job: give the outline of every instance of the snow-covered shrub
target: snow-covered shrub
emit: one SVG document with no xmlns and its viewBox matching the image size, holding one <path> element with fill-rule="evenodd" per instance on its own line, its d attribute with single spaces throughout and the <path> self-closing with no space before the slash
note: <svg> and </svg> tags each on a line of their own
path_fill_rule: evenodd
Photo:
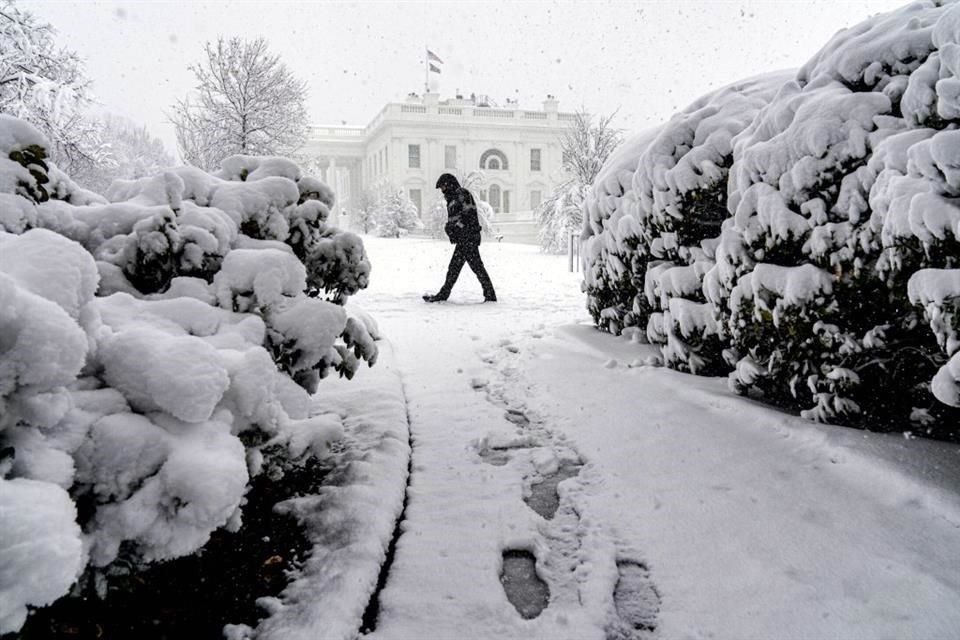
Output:
<svg viewBox="0 0 960 640">
<path fill-rule="evenodd" d="M 957 416 L 932 398 L 930 380 L 952 352 L 940 351 L 916 304 L 926 305 L 933 326 L 942 318 L 927 281 L 919 282 L 912 300 L 907 284 L 918 269 L 957 267 L 957 218 L 951 199 L 960 194 L 950 175 L 957 155 L 953 128 L 956 75 L 950 61 L 957 46 L 960 6 L 920 1 L 837 34 L 797 75 L 736 141 L 737 157 L 731 172 L 729 205 L 735 216 L 723 233 L 718 251 L 714 294 L 719 306 L 729 308 L 732 349 L 739 363 L 730 381 L 740 391 L 755 389 L 772 401 L 800 408 L 808 418 L 951 436 Z"/>
<path fill-rule="evenodd" d="M 641 156 L 633 178 L 633 189 L 637 197 L 635 213 L 651 267 L 644 275 L 643 299 L 634 305 L 638 323 L 647 325 L 647 339 L 661 346 L 665 365 L 695 373 L 714 374 L 723 372 L 725 365 L 722 358 L 724 331 L 719 315 L 703 294 L 703 279 L 714 264 L 714 252 L 722 223 L 729 215 L 726 204 L 728 171 L 734 161 L 733 139 L 748 126 L 788 78 L 787 74 L 777 73 L 734 84 L 704 96 L 667 122 Z"/>
<path fill-rule="evenodd" d="M 745 128 L 787 77 L 780 73 L 740 82 L 704 96 L 657 129 L 638 134 L 621 146 L 609 159 L 584 197 L 583 259 L 588 306 L 598 327 L 616 333 L 628 326 L 640 326 L 671 355 L 666 361 L 680 368 L 703 371 L 705 358 L 715 369 L 716 327 L 707 309 L 689 304 L 674 305 L 676 311 L 684 310 L 685 318 L 670 317 L 670 298 L 682 297 L 698 305 L 707 304 L 698 286 L 685 277 L 685 290 L 669 289 L 661 296 L 657 283 L 648 277 L 647 263 L 658 264 L 657 274 L 665 274 L 669 266 L 687 267 L 699 263 L 693 271 L 701 280 L 712 262 L 713 239 L 719 235 L 721 222 L 729 216 L 726 206 L 727 173 L 733 161 L 732 138 Z M 691 350 L 705 352 L 690 360 Z"/>
<path fill-rule="evenodd" d="M 4 151 L 0 158 L 0 192 L 22 196 L 36 203 L 45 201 L 50 197 L 46 186 L 49 180 L 45 138 L 33 127 L 22 121 L 5 114 L 0 114 L 0 150 Z"/>
<path fill-rule="evenodd" d="M 648 339 L 663 344 L 664 360 L 673 367 L 712 373 L 729 364 L 731 387 L 801 411 L 809 418 L 955 437 L 960 373 L 954 336 L 960 228 L 960 133 L 960 5 L 921 1 L 840 32 L 793 77 L 771 76 L 735 85 L 705 97 L 652 134 L 641 134 L 611 158 L 587 195 L 584 234 L 584 285 L 592 315 L 600 328 L 616 332 L 625 326 L 646 323 Z"/>
<path fill-rule="evenodd" d="M 642 153 L 654 138 L 658 130 L 654 129 L 642 133 L 623 143 L 609 158 L 590 187 L 584 201 L 585 210 L 581 235 L 581 256 L 584 279 L 582 287 L 587 296 L 587 308 L 598 328 L 618 335 L 624 328 L 639 325 L 638 314 L 645 318 L 645 311 L 634 307 L 641 299 L 637 294 L 643 290 L 648 251 L 640 233 L 635 214 L 637 202 L 633 186 L 633 175 Z"/>
<path fill-rule="evenodd" d="M 341 305 L 350 296 L 367 287 L 369 283 L 370 265 L 361 239 L 356 234 L 341 234 L 324 235 L 315 240 L 304 259 L 307 270 L 307 293 L 317 298 L 321 292 L 329 299 Z"/>
<path fill-rule="evenodd" d="M 45 158 L 45 140 L 28 125 L 0 115 L 0 413 L 0 634 L 18 630 L 30 606 L 46 605 L 65 593 L 81 574 L 172 558 L 197 551 L 215 529 L 240 527 L 244 494 L 265 450 L 294 459 L 323 455 L 342 429 L 338 420 L 311 418 L 309 393 L 330 369 L 350 377 L 363 361 L 376 362 L 375 323 L 361 312 L 343 307 L 349 295 L 366 286 L 369 264 L 358 237 L 327 226 L 325 217 L 334 196 L 324 184 L 301 177 L 295 164 L 281 159 L 236 158 L 225 161 L 221 178 L 187 167 L 134 181 L 117 181 L 108 192 L 110 203 L 82 190 Z M 310 290 L 330 292 L 333 302 L 308 296 Z"/>
</svg>

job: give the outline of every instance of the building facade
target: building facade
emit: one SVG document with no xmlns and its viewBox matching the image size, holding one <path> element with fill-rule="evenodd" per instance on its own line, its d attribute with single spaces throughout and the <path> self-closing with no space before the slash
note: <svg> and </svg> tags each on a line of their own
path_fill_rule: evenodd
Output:
<svg viewBox="0 0 960 640">
<path fill-rule="evenodd" d="M 481 171 L 483 178 L 474 188 L 480 197 L 490 203 L 497 219 L 531 219 L 533 210 L 566 177 L 563 172 L 560 139 L 575 115 L 558 111 L 558 101 L 549 95 L 541 110 L 525 110 L 512 103 L 505 108 L 489 106 L 487 99 L 474 96 L 441 101 L 438 94 L 428 93 L 421 97 L 413 94 L 403 103 L 388 103 L 366 127 L 313 127 L 305 152 L 312 160 L 313 169 L 338 193 L 338 215 L 346 218 L 361 205 L 364 192 L 374 197 L 402 189 L 423 215 L 441 195 L 434 185 L 440 173 L 452 173 L 462 179 L 473 171 Z"/>
</svg>

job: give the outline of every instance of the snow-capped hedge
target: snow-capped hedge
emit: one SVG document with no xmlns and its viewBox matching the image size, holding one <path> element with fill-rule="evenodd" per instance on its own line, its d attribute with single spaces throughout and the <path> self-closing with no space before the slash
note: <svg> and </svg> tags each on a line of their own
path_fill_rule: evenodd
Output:
<svg viewBox="0 0 960 640">
<path fill-rule="evenodd" d="M 955 437 L 960 393 L 956 308 L 959 295 L 960 227 L 960 133 L 960 5 L 920 1 L 840 32 L 796 74 L 755 80 L 711 94 L 672 119 L 656 137 L 638 136 L 632 180 L 618 197 L 624 210 L 614 227 L 602 209 L 611 202 L 610 188 L 598 180 L 589 196 L 585 269 L 589 303 L 599 326 L 615 332 L 646 322 L 646 335 L 661 346 L 667 365 L 696 372 L 715 373 L 729 369 L 732 388 L 801 410 L 809 418 Z M 637 293 L 631 308 L 619 280 L 594 285 L 593 273 L 618 273 L 632 263 L 631 286 Z"/>
<path fill-rule="evenodd" d="M 0 634 L 18 630 L 30 606 L 42 606 L 63 595 L 85 569 L 105 568 L 121 557 L 125 563 L 168 559 L 197 551 L 217 528 L 241 526 L 242 502 L 250 476 L 259 472 L 265 451 L 293 458 L 325 454 L 329 442 L 340 435 L 339 417 L 309 415 L 309 394 L 330 370 L 352 377 L 361 361 L 376 362 L 376 328 L 368 316 L 342 307 L 349 295 L 366 286 L 370 266 L 359 238 L 326 225 L 334 195 L 325 184 L 304 176 L 293 162 L 278 158 L 228 157 L 217 176 L 184 166 L 151 178 L 113 184 L 105 199 L 80 189 L 45 159 L 46 141 L 29 124 L 0 115 L 0 522 Z"/>
</svg>

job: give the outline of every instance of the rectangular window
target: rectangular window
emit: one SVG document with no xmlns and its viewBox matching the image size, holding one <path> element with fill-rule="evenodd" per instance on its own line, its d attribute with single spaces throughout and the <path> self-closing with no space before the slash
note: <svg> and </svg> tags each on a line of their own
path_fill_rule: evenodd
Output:
<svg viewBox="0 0 960 640">
<path fill-rule="evenodd" d="M 530 170 L 539 172 L 541 169 L 541 149 L 530 149 Z"/>
<path fill-rule="evenodd" d="M 384 170 L 385 172 L 389 171 L 389 148 L 385 147 L 383 152 L 384 156 Z"/>
<path fill-rule="evenodd" d="M 408 147 L 408 168 L 420 168 L 420 144 L 409 144 Z"/>
<path fill-rule="evenodd" d="M 530 190 L 530 209 L 535 210 L 540 206 L 542 199 L 542 194 L 540 190 Z"/>
<path fill-rule="evenodd" d="M 420 189 L 409 189 L 409 198 L 416 208 L 419 216 L 422 209 L 422 193 Z"/>
<path fill-rule="evenodd" d="M 445 152 L 445 163 L 444 165 L 446 169 L 455 169 L 456 167 L 457 151 L 456 146 L 450 145 L 446 145 L 444 150 Z"/>
<path fill-rule="evenodd" d="M 503 193 L 503 206 L 502 210 L 505 214 L 510 212 L 510 191 L 505 190 Z"/>
</svg>

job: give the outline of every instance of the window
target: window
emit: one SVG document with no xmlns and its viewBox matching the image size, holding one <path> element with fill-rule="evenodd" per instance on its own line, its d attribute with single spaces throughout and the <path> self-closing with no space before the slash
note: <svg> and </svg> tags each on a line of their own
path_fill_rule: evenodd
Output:
<svg viewBox="0 0 960 640">
<path fill-rule="evenodd" d="M 488 195 L 489 197 L 488 202 L 491 206 L 494 212 L 500 212 L 501 204 L 501 188 L 497 185 L 491 185 L 488 191 Z"/>
<path fill-rule="evenodd" d="M 456 169 L 457 150 L 456 146 L 450 145 L 446 145 L 444 149 L 445 153 L 444 155 L 445 159 L 444 165 L 446 169 Z"/>
<path fill-rule="evenodd" d="M 509 167 L 506 155 L 498 149 L 489 149 L 482 154 L 481 156 L 479 165 L 481 169 L 501 170 L 507 170 Z"/>
<path fill-rule="evenodd" d="M 420 145 L 416 144 L 409 144 L 408 147 L 408 168 L 420 168 Z"/>
<path fill-rule="evenodd" d="M 422 209 L 422 191 L 419 189 L 409 189 L 409 198 L 416 208 L 419 216 Z"/>
<path fill-rule="evenodd" d="M 530 149 L 530 170 L 539 172 L 541 169 L 541 149 Z"/>
<path fill-rule="evenodd" d="M 539 190 L 530 190 L 530 208 L 533 210 L 537 209 L 540 205 L 542 200 L 542 192 Z"/>
<path fill-rule="evenodd" d="M 502 210 L 505 214 L 510 212 L 510 191 L 506 190 L 503 193 L 502 201 L 503 200 L 502 206 Z"/>
</svg>

